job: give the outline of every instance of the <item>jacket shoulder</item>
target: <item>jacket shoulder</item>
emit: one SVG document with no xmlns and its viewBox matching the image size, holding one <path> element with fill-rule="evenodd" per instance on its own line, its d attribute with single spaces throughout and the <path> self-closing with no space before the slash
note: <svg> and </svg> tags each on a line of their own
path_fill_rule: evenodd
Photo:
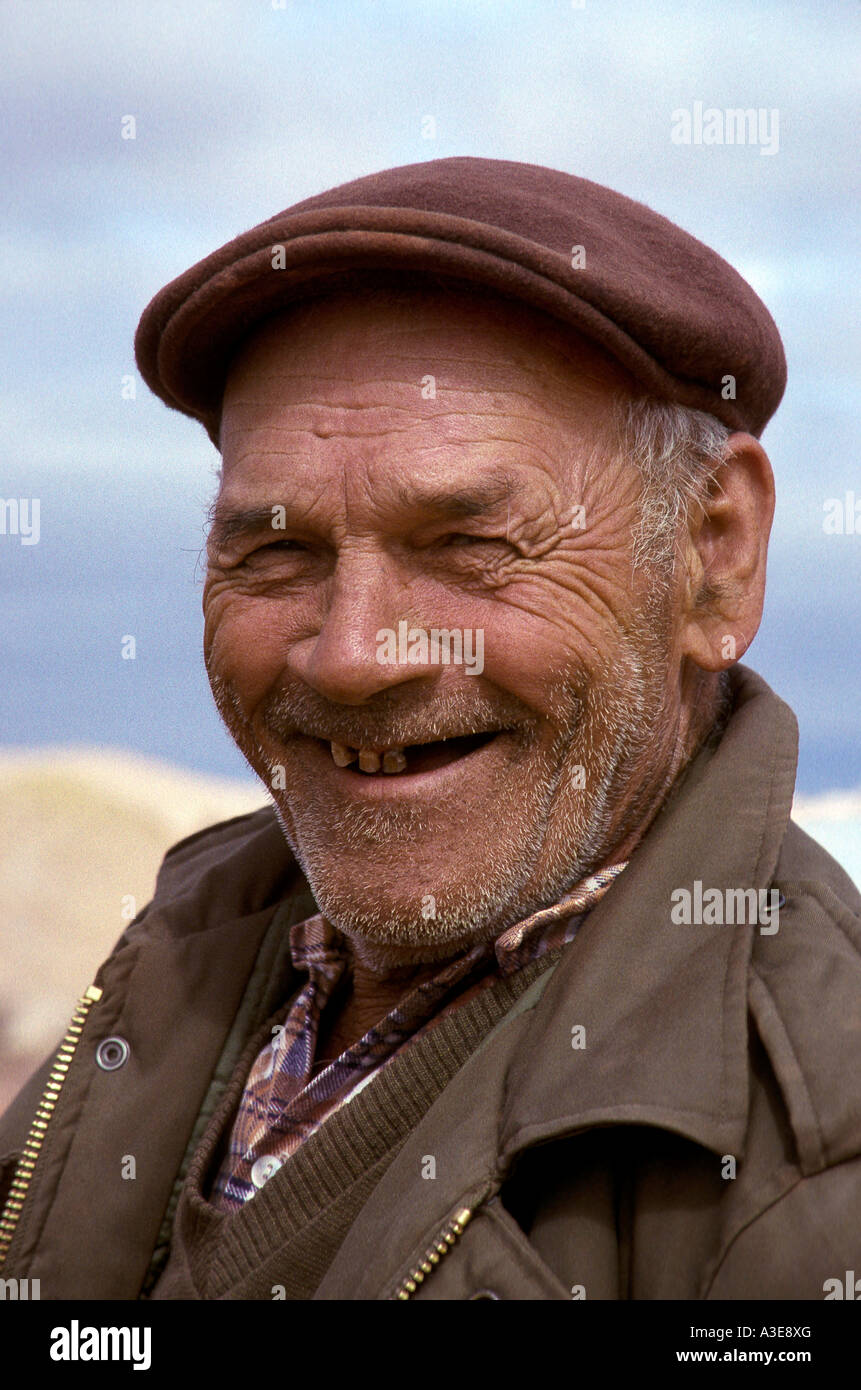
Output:
<svg viewBox="0 0 861 1390">
<path fill-rule="evenodd" d="M 200 931 L 262 911 L 298 887 L 307 892 L 307 886 L 288 846 L 272 805 L 207 827 L 180 841 L 168 850 L 159 869 L 152 899 L 128 928 L 115 949 L 144 935 L 173 935 L 177 932 Z"/>
<path fill-rule="evenodd" d="M 176 881 L 204 871 L 209 864 L 252 844 L 260 835 L 272 831 L 277 825 L 274 807 L 270 804 L 203 828 L 177 842 L 166 851 L 157 876 L 154 896 L 172 891 Z"/>
<path fill-rule="evenodd" d="M 856 916 L 861 915 L 861 892 L 845 870 L 823 846 L 790 819 L 782 845 L 776 873 L 778 880 L 805 880 L 827 884 L 837 896 Z"/>
<path fill-rule="evenodd" d="M 861 899 L 851 879 L 818 843 L 790 821 L 774 881 L 786 899 L 769 928 L 755 931 L 752 955 L 749 999 L 754 1019 L 783 1094 L 795 1138 L 802 1174 L 811 1174 L 861 1154 Z"/>
</svg>

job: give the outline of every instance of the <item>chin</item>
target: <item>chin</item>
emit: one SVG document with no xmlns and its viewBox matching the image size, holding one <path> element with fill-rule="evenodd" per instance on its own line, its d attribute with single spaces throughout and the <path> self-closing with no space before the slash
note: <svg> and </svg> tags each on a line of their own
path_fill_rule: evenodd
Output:
<svg viewBox="0 0 861 1390">
<path fill-rule="evenodd" d="M 498 902 L 488 900 L 487 894 L 476 894 L 474 884 L 453 890 L 449 879 L 444 899 L 429 888 L 423 892 L 414 878 L 400 891 L 395 891 L 381 874 L 381 893 L 357 895 L 355 875 L 341 877 L 328 871 L 317 873 L 313 864 L 302 864 L 321 914 L 353 942 L 365 959 L 375 955 L 391 964 L 448 959 L 478 942 L 496 935 L 499 910 Z"/>
</svg>

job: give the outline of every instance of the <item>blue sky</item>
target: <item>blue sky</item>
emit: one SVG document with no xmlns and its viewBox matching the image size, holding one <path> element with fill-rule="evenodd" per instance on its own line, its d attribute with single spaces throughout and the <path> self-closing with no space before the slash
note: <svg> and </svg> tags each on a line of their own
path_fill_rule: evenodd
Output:
<svg viewBox="0 0 861 1390">
<path fill-rule="evenodd" d="M 41 497 L 40 544 L 0 535 L 3 742 L 19 744 L 70 742 L 125 745 L 208 771 L 244 774 L 244 764 L 217 723 L 200 658 L 200 581 L 196 561 L 218 458 L 201 428 L 153 399 L 139 380 L 135 400 L 122 400 L 121 377 L 134 371 L 132 340 L 141 311 L 160 286 L 237 233 L 305 196 L 378 168 L 456 153 L 528 160 L 581 174 L 646 202 L 721 252 L 763 296 L 783 335 L 789 366 L 788 394 L 763 439 L 775 467 L 778 495 L 764 623 L 747 659 L 795 709 L 801 728 L 800 788 L 861 786 L 861 534 L 827 535 L 822 529 L 825 499 L 861 493 L 858 442 L 857 159 L 859 5 L 834 3 L 635 3 L 628 0 L 495 0 L 311 0 L 161 3 L 27 0 L 0 13 L 3 210 L 0 228 L 0 497 Z M 779 111 L 779 149 L 771 156 L 752 146 L 679 146 L 671 141 L 672 112 L 696 103 Z M 139 638 L 135 663 L 120 661 L 120 638 L 130 632 Z M 120 139 L 125 115 L 136 117 L 136 139 Z"/>
</svg>

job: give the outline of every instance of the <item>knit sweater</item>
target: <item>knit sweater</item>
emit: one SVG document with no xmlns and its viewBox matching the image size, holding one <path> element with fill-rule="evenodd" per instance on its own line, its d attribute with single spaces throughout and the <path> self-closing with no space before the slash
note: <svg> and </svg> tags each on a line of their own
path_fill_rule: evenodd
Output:
<svg viewBox="0 0 861 1390">
<path fill-rule="evenodd" d="M 530 984 L 542 973 L 555 968 L 564 947 L 546 953 L 507 978 L 498 980 L 444 1017 L 436 1028 L 395 1054 L 370 1081 L 313 1133 L 246 1206 L 233 1213 L 221 1212 L 204 1197 L 224 1149 L 252 1061 L 271 1032 L 275 1014 L 250 1041 L 193 1158 L 177 1208 L 170 1258 L 151 1296 L 155 1299 L 310 1300 L 353 1222 L 399 1149 L 456 1073 L 489 1036 Z"/>
</svg>

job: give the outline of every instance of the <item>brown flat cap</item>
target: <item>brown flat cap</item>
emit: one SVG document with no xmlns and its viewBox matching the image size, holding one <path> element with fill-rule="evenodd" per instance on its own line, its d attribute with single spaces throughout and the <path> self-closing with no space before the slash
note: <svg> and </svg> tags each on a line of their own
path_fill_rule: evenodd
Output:
<svg viewBox="0 0 861 1390">
<path fill-rule="evenodd" d="M 170 406 L 200 420 L 217 445 L 223 387 L 230 359 L 244 338 L 264 318 L 316 289 L 336 285 L 345 271 L 425 271 L 490 288 L 544 310 L 608 350 L 651 393 L 711 413 L 732 428 L 759 435 L 781 400 L 786 380 L 785 357 L 776 324 L 752 288 L 715 252 L 648 207 L 588 180 L 531 164 L 458 156 L 399 167 L 361 178 L 298 203 L 232 240 L 160 290 L 144 312 L 134 341 L 138 366 L 149 387 Z"/>
</svg>

